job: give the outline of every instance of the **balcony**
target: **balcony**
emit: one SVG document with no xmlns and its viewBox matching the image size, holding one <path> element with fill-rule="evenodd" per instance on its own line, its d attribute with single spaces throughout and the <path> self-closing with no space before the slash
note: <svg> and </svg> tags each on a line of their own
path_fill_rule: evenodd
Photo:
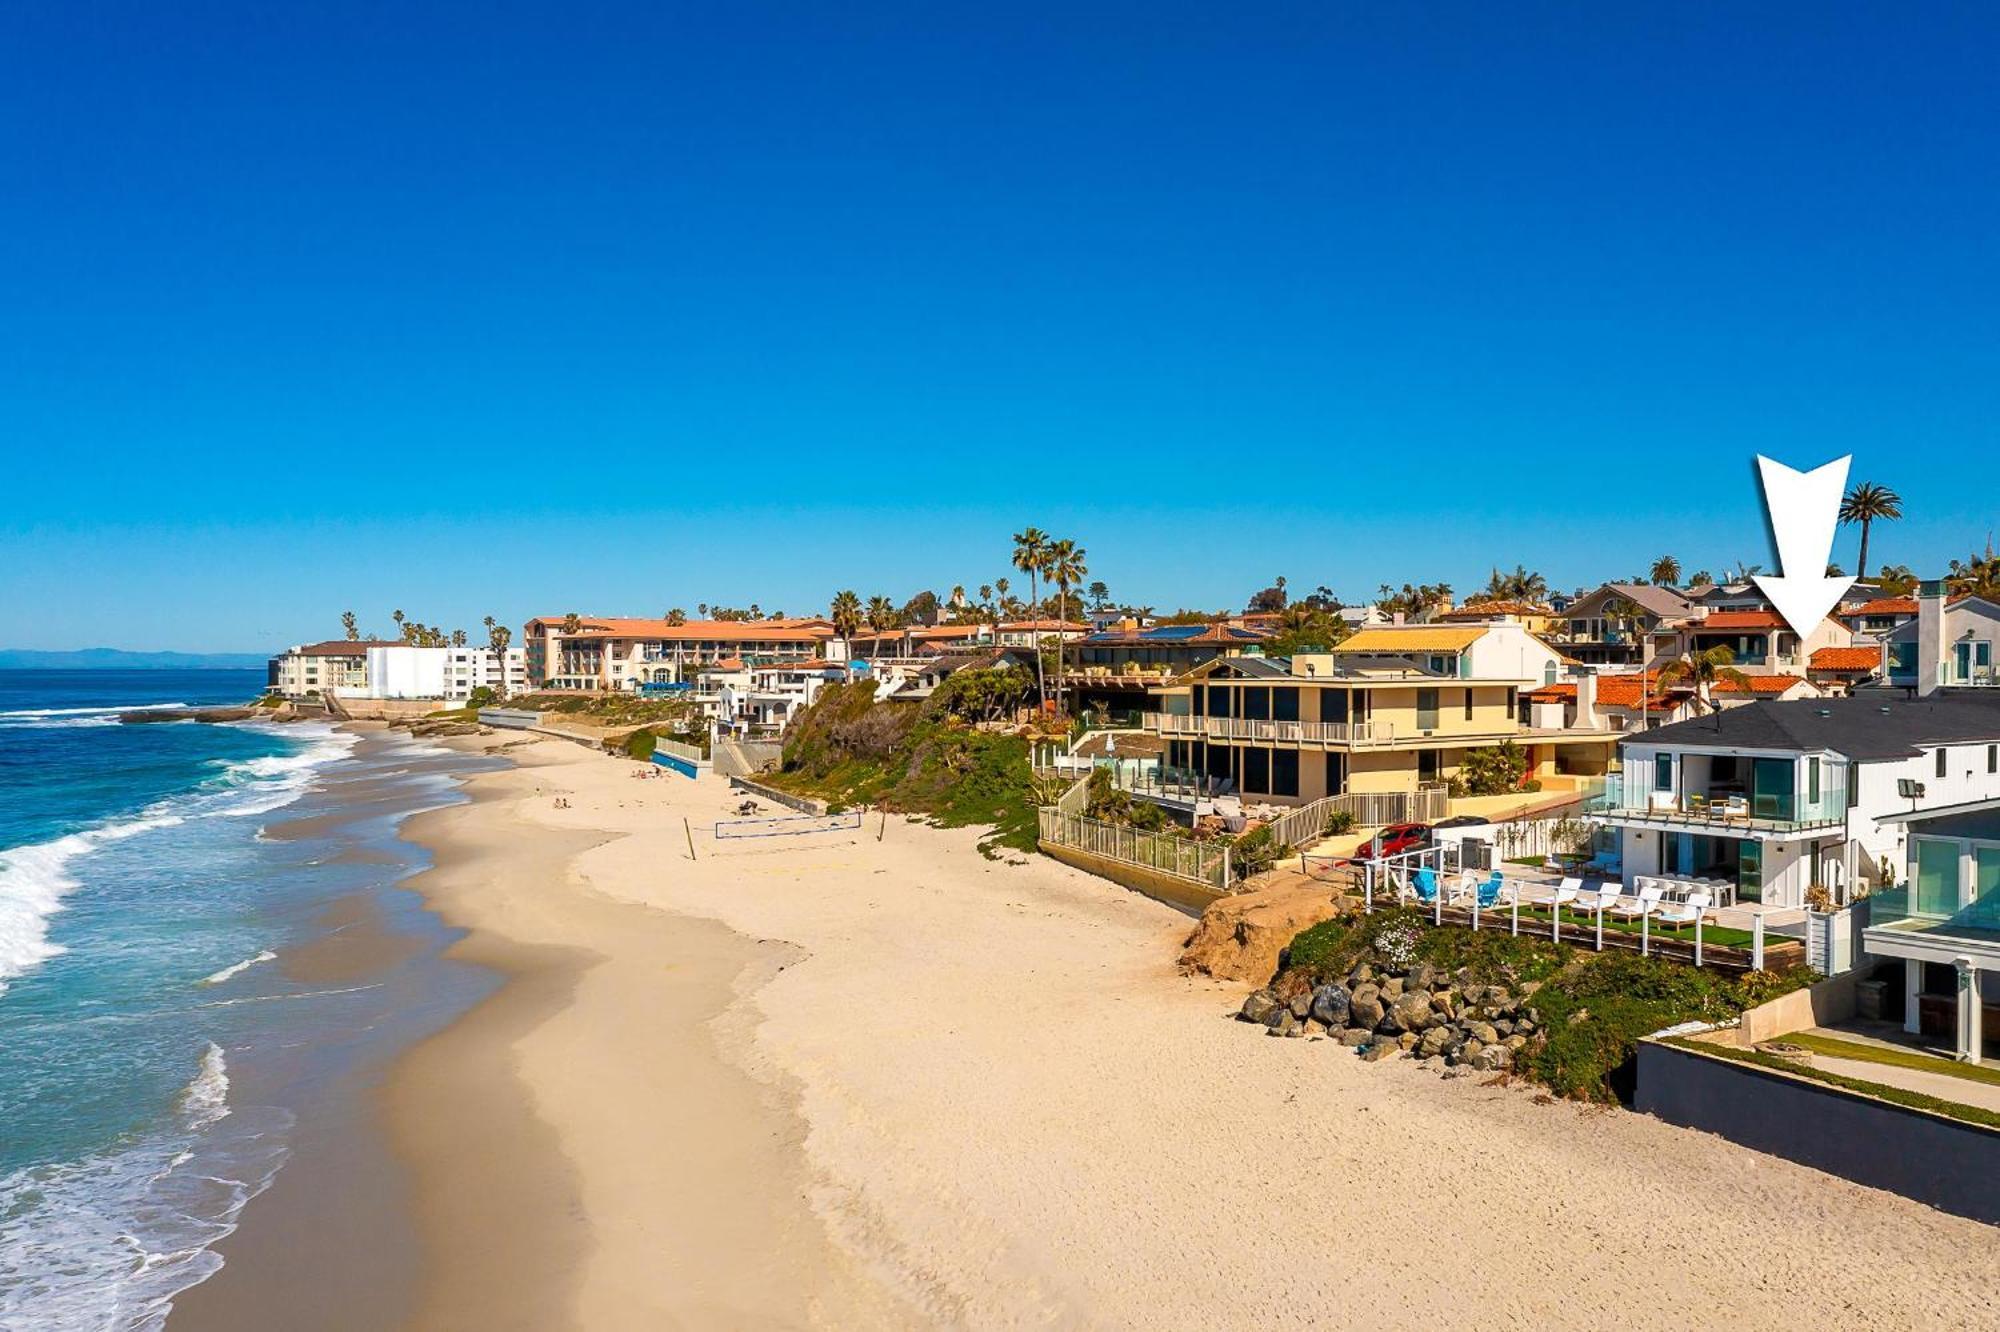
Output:
<svg viewBox="0 0 2000 1332">
<path fill-rule="evenodd" d="M 1604 791 L 1585 802 L 1584 813 L 1612 824 L 1678 828 L 1720 835 L 1780 837 L 1815 828 L 1844 827 L 1847 805 L 1845 782 L 1837 779 L 1822 781 L 1817 800 L 1794 792 L 1745 791 L 1738 784 L 1716 785 L 1700 791 L 1657 791 L 1641 780 L 1628 783 L 1623 773 L 1607 777 Z"/>
<path fill-rule="evenodd" d="M 1161 736 L 1283 743 L 1339 745 L 1376 745 L 1393 743 L 1395 730 L 1391 724 L 1293 721 L 1219 717 L 1199 717 L 1151 712 L 1144 714 L 1144 730 Z"/>
</svg>

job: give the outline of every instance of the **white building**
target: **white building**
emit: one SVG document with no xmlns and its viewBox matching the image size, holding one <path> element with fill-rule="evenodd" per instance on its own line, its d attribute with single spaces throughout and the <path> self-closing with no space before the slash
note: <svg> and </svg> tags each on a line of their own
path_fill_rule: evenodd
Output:
<svg viewBox="0 0 2000 1332">
<path fill-rule="evenodd" d="M 2000 1032 L 2000 936 L 2000 801 L 1986 800 L 1899 818 L 1908 833 L 1907 872 L 1901 887 L 1872 896 L 1863 945 L 1869 955 L 1904 961 L 1904 1027 L 1912 1034 L 1948 1037 L 1959 1060 L 1981 1062 L 1987 1047 Z"/>
<path fill-rule="evenodd" d="M 1896 878 L 1907 855 L 1902 815 L 2000 797 L 2000 696 L 1969 694 L 1910 700 L 1879 691 L 1854 697 L 1750 704 L 1637 734 L 1619 745 L 1624 769 L 1588 807 L 1589 817 L 1618 835 L 1626 884 L 1640 876 L 1721 880 L 1723 901 L 1790 908 L 1805 905 L 1810 887 L 1821 884 L 1836 903 L 1849 899 L 1860 882 L 1876 887 Z"/>
<path fill-rule="evenodd" d="M 482 686 L 503 697 L 525 690 L 526 670 L 523 651 L 516 648 L 501 654 L 489 648 L 455 647 L 422 647 L 405 644 L 371 645 L 366 652 L 365 680 L 360 688 L 341 691 L 343 696 L 376 699 L 435 699 L 447 702 L 464 702 Z"/>
<path fill-rule="evenodd" d="M 316 643 L 295 645 L 269 660 L 266 690 L 289 699 L 319 698 L 328 692 L 353 693 L 366 687 L 366 656 L 371 648 L 390 645 L 372 640 L 329 640 Z"/>
</svg>

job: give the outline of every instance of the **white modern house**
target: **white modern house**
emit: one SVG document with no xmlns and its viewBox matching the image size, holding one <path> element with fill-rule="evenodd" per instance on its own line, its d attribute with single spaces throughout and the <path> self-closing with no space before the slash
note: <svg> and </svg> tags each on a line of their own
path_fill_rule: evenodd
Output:
<svg viewBox="0 0 2000 1332">
<path fill-rule="evenodd" d="M 520 648 L 500 653 L 490 648 L 454 647 L 423 647 L 405 644 L 376 644 L 367 648 L 365 677 L 361 686 L 340 691 L 343 697 L 374 699 L 433 699 L 459 703 L 469 699 L 474 690 L 485 687 L 504 697 L 526 689 L 525 655 Z"/>
<path fill-rule="evenodd" d="M 1941 582 L 1924 582 L 1916 599 L 1916 613 L 1881 636 L 1888 652 L 1887 679 L 1891 685 L 1914 689 L 1922 696 L 1943 689 L 1989 688 L 2000 684 L 2000 646 L 2000 606 L 1972 595 L 1949 600 Z"/>
<path fill-rule="evenodd" d="M 1990 1040 L 2000 1040 L 2000 800 L 1988 799 L 1897 818 L 1907 832 L 1907 874 L 1902 885 L 1869 898 L 1870 918 L 1863 936 L 1865 950 L 1874 957 L 1903 960 L 1905 976 L 1904 1027 L 1908 1033 L 1949 1038 L 1959 1059 L 1979 1063 Z"/>
<path fill-rule="evenodd" d="M 1899 877 L 1907 852 L 1903 816 L 2000 797 L 2000 695 L 1945 695 L 1915 700 L 1876 690 L 1856 697 L 1753 703 L 1636 734 L 1619 745 L 1623 768 L 1587 806 L 1588 817 L 1617 835 L 1626 884 L 1641 876 L 1719 882 L 1723 902 L 1793 908 L 1804 906 L 1815 884 L 1835 903 L 1847 902 L 1862 884 L 1876 889 Z"/>
</svg>

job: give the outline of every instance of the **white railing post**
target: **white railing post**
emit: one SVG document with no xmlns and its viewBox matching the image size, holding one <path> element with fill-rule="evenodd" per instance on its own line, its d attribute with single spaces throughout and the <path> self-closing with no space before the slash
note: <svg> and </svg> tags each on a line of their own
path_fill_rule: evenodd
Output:
<svg viewBox="0 0 2000 1332">
<path fill-rule="evenodd" d="M 1604 916 L 1607 903 L 1601 890 L 1597 904 L 1596 936 L 1595 945 L 1596 951 L 1602 951 L 1603 945 Z"/>
<path fill-rule="evenodd" d="M 1753 914 L 1753 969 L 1760 971 L 1764 970 L 1764 914 L 1760 911 Z"/>
<path fill-rule="evenodd" d="M 1521 890 L 1521 885 L 1517 882 L 1514 887 L 1511 909 L 1512 921 L 1511 934 L 1517 938 L 1519 934 L 1519 913 Z"/>
<path fill-rule="evenodd" d="M 1704 912 L 1698 912 L 1695 921 L 1694 965 L 1699 969 L 1702 965 L 1702 925 Z"/>
<path fill-rule="evenodd" d="M 1649 930 L 1650 912 L 1641 915 L 1642 935 L 1642 956 L 1649 956 Z"/>
</svg>

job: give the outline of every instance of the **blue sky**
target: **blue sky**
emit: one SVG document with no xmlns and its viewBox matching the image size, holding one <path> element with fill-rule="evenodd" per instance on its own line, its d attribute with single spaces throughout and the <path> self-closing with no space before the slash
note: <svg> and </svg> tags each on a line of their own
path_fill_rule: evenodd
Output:
<svg viewBox="0 0 2000 1332">
<path fill-rule="evenodd" d="M 1771 559 L 1750 460 L 1760 450 L 1804 468 L 1852 451 L 1856 474 L 1900 489 L 1910 516 L 1876 534 L 1879 556 L 1929 571 L 1987 538 L 1999 465 L 2000 11 L 1988 6 L 1263 6 L 736 5 L 17 6 L 0 25 L 0 449 L 9 483 L 0 521 L 0 646 L 254 649 L 334 632 L 344 607 L 383 627 L 392 607 L 446 626 L 562 610 L 645 613 L 706 602 L 817 610 L 838 586 L 896 596 L 1004 575 L 1008 534 L 1028 522 L 1080 540 L 1114 594 L 1154 605 L 1235 606 L 1274 575 L 1360 597 L 1386 579 L 1478 584 L 1491 564 L 1529 563 L 1563 586 L 1630 574 L 1669 550 L 1690 568 Z"/>
</svg>

